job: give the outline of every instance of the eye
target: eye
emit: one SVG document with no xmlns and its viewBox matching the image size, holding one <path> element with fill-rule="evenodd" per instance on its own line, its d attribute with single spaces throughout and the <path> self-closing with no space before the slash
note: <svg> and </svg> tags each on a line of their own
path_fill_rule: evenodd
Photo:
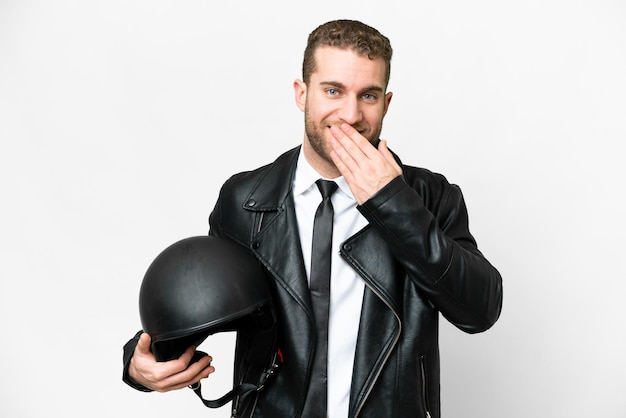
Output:
<svg viewBox="0 0 626 418">
<path fill-rule="evenodd" d="M 375 100 L 376 100 L 376 95 L 371 93 L 365 93 L 362 95 L 363 99 L 370 101 Z"/>
<path fill-rule="evenodd" d="M 339 91 L 337 89 L 333 88 L 329 88 L 328 90 L 327 88 L 327 94 L 331 96 L 335 96 L 339 94 Z"/>
</svg>

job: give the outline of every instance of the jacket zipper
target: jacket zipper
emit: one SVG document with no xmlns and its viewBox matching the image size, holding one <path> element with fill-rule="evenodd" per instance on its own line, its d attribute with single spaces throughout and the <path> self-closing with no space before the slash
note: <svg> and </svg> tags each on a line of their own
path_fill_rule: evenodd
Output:
<svg viewBox="0 0 626 418">
<path fill-rule="evenodd" d="M 422 383 L 422 397 L 423 407 L 426 413 L 426 418 L 431 418 L 431 415 L 429 411 L 429 405 L 427 393 L 427 378 L 425 366 L 425 356 L 421 355 L 419 358 L 420 371 Z"/>
<path fill-rule="evenodd" d="M 262 225 L 264 216 L 264 212 L 260 212 L 259 220 L 258 225 L 257 231 L 256 232 L 257 234 L 260 233 L 261 229 L 262 229 Z"/>
<path fill-rule="evenodd" d="M 365 285 L 380 299 L 381 299 L 394 315 L 398 321 L 399 327 L 399 331 L 396 336 L 393 342 L 392 346 L 395 346 L 398 340 L 402 330 L 402 325 L 400 320 L 398 316 L 393 309 L 382 295 L 374 287 L 369 284 L 367 280 L 364 280 Z M 358 417 L 359 414 L 362 409 L 364 402 L 369 396 L 371 392 L 373 385 L 370 385 L 364 396 L 362 401 L 356 410 L 354 417 Z M 379 367 L 374 377 L 373 381 L 377 380 L 379 375 L 382 371 L 382 367 Z M 387 363 L 386 362 L 390 355 L 392 350 L 388 350 L 384 358 L 383 363 Z M 427 417 L 430 418 L 430 416 Z"/>
</svg>

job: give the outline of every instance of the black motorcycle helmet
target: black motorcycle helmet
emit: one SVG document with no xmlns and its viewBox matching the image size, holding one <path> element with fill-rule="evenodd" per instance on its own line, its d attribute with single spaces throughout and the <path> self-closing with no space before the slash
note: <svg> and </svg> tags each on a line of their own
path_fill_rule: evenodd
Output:
<svg viewBox="0 0 626 418">
<path fill-rule="evenodd" d="M 197 346 L 209 336 L 218 332 L 237 331 L 233 390 L 218 400 L 209 401 L 202 398 L 199 384 L 192 388 L 208 407 L 217 408 L 233 399 L 233 417 L 237 414 L 237 406 L 243 398 L 252 392 L 261 390 L 267 378 L 273 374 L 278 366 L 276 360 L 276 317 L 265 272 L 256 259 L 243 247 L 231 241 L 211 236 L 197 236 L 181 240 L 164 249 L 150 265 L 141 284 L 139 299 L 139 309 L 143 330 L 151 336 L 151 350 L 158 361 L 166 361 L 178 358 L 189 346 Z M 204 353 L 199 353 L 192 361 L 199 359 Z"/>
</svg>

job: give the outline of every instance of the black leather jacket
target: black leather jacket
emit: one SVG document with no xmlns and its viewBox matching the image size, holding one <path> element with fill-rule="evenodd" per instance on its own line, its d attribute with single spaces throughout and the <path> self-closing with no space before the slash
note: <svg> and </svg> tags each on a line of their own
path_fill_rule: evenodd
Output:
<svg viewBox="0 0 626 418">
<path fill-rule="evenodd" d="M 366 286 L 359 329 L 352 382 L 349 417 L 374 418 L 440 417 L 438 327 L 439 313 L 460 329 L 469 333 L 482 332 L 491 327 L 499 317 L 502 303 L 502 282 L 499 273 L 482 255 L 468 229 L 467 213 L 460 188 L 448 183 L 444 177 L 427 170 L 403 165 L 403 174 L 358 208 L 370 224 L 341 245 L 341 255 L 363 279 Z M 234 401 L 240 417 L 287 418 L 300 417 L 308 382 L 314 341 L 314 322 L 300 247 L 291 186 L 299 150 L 299 146 L 280 156 L 275 162 L 254 171 L 237 174 L 225 183 L 210 218 L 210 234 L 229 238 L 250 249 L 267 269 L 271 278 L 278 311 L 279 345 L 284 361 L 279 371 L 256 396 L 247 396 L 243 402 Z M 147 390 L 128 378 L 128 365 L 138 338 L 138 334 L 124 346 L 124 381 L 140 390 Z"/>
<path fill-rule="evenodd" d="M 502 282 L 498 271 L 483 257 L 469 231 L 466 209 L 461 191 L 442 176 L 423 169 L 403 165 L 403 174 L 358 208 L 370 224 L 343 243 L 340 252 L 342 257 L 362 278 L 366 285 L 359 328 L 349 408 L 350 417 L 440 417 L 438 327 L 439 313 L 461 330 L 470 333 L 482 332 L 491 327 L 499 317 L 502 301 Z M 210 217 L 210 233 L 234 240 L 252 251 L 269 272 L 278 308 L 279 346 L 285 360 L 278 373 L 256 397 L 247 397 L 243 410 L 254 410 L 254 417 L 275 418 L 299 417 L 304 403 L 314 343 L 314 324 L 298 233 L 291 187 L 299 150 L 298 146 L 283 154 L 272 164 L 231 177 L 222 187 L 219 198 Z"/>
</svg>

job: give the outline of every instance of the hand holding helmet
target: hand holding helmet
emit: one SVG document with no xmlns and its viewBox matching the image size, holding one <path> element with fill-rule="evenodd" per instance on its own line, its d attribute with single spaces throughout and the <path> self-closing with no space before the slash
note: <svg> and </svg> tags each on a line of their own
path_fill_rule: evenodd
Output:
<svg viewBox="0 0 626 418">
<path fill-rule="evenodd" d="M 212 357 L 196 350 L 192 345 L 177 359 L 159 363 L 150 349 L 151 339 L 148 333 L 143 333 L 139 340 L 129 367 L 129 374 L 134 381 L 154 391 L 163 392 L 184 388 L 197 383 L 202 379 L 207 377 L 216 370 L 211 365 Z"/>
</svg>

